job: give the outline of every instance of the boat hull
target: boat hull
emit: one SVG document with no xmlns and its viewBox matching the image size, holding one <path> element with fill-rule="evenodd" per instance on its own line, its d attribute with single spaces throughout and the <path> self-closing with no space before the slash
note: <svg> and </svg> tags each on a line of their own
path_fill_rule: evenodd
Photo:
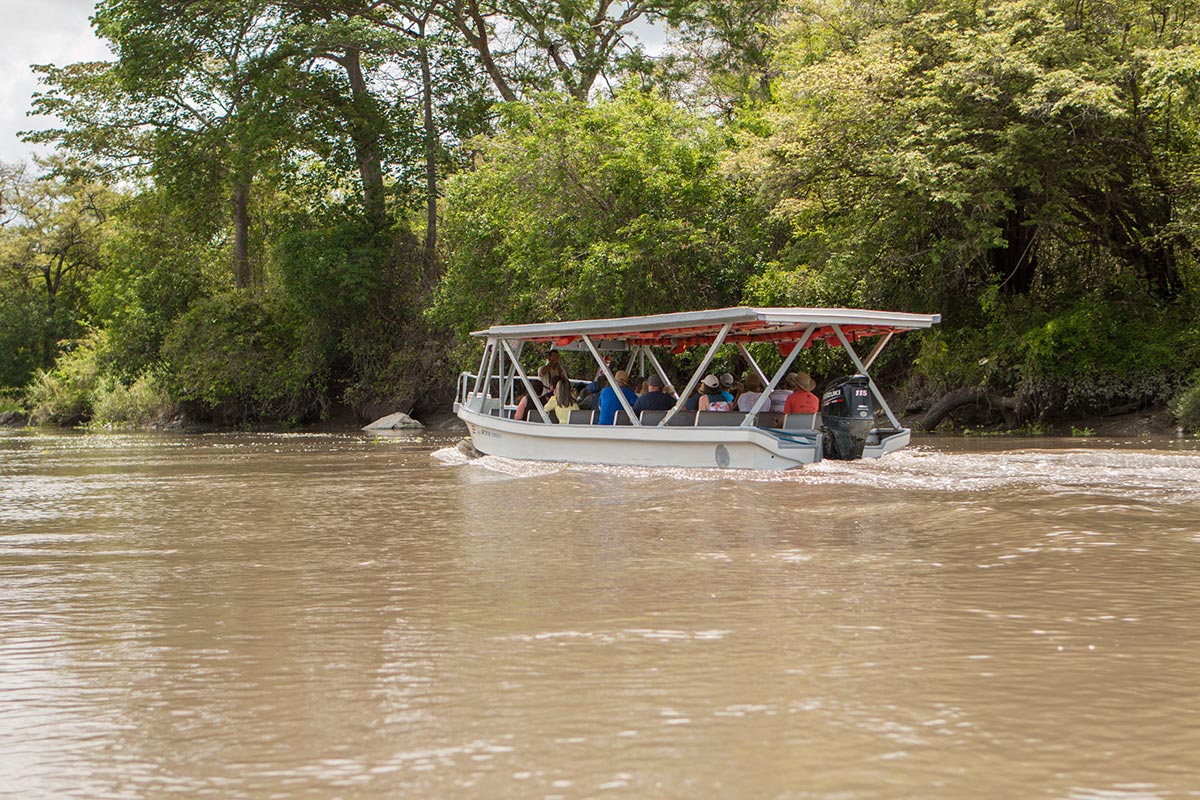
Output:
<svg viewBox="0 0 1200 800">
<path fill-rule="evenodd" d="M 676 427 L 565 425 L 523 422 L 478 413 L 460 406 L 456 413 L 467 424 L 475 448 L 484 454 L 516 459 L 598 464 L 667 467 L 775 470 L 791 469 L 820 460 L 822 443 L 820 433 L 789 431 L 787 436 L 771 433 L 768 429 L 732 427 Z"/>
</svg>

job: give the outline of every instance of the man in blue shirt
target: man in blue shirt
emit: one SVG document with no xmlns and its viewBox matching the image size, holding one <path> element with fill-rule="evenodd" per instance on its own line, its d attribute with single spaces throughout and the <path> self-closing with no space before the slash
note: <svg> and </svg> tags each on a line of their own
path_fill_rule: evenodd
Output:
<svg viewBox="0 0 1200 800">
<path fill-rule="evenodd" d="M 663 380 L 656 374 L 652 374 L 647 379 L 647 391 L 639 397 L 633 407 L 634 411 L 638 413 L 644 410 L 668 410 L 674 407 L 676 400 L 663 392 Z"/>
<path fill-rule="evenodd" d="M 608 386 L 601 391 L 599 397 L 599 412 L 598 425 L 613 425 L 617 410 L 623 410 L 613 386 Z M 618 370 L 614 376 L 621 391 L 631 407 L 637 402 L 638 398 L 636 394 L 629 386 L 629 374 L 624 370 Z"/>
</svg>

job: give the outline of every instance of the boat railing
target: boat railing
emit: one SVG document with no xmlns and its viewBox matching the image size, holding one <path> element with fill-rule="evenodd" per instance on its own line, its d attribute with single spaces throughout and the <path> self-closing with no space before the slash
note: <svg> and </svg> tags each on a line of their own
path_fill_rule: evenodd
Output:
<svg viewBox="0 0 1200 800">
<path fill-rule="evenodd" d="M 475 392 L 477 374 L 463 371 L 459 376 L 456 391 L 456 402 L 462 405 L 469 405 L 471 400 L 481 396 Z M 481 394 L 484 398 L 493 399 L 498 398 L 501 392 L 502 385 L 500 376 L 492 376 Z M 502 407 L 510 409 L 514 406 L 510 401 L 497 405 L 492 405 L 492 409 Z M 512 389 L 512 381 L 509 385 L 510 397 Z"/>
<path fill-rule="evenodd" d="M 467 395 L 471 392 L 477 376 L 468 372 L 461 372 L 458 378 L 455 399 L 459 404 L 465 404 L 467 399 Z"/>
</svg>

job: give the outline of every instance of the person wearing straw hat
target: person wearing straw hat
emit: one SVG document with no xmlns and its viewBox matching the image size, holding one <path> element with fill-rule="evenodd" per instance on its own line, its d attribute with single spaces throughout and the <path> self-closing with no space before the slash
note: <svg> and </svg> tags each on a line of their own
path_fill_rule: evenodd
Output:
<svg viewBox="0 0 1200 800">
<path fill-rule="evenodd" d="M 785 378 L 785 386 L 792 391 L 785 402 L 784 409 L 784 414 L 807 414 L 819 412 L 819 399 L 811 392 L 817 384 L 808 373 L 801 371 L 788 374 Z"/>
<path fill-rule="evenodd" d="M 616 393 L 619 388 L 631 408 L 637 402 L 638 396 L 629 386 L 631 376 L 624 370 L 617 370 L 614 376 L 618 387 L 607 386 L 601 391 L 599 397 L 599 413 L 597 423 L 601 425 L 614 425 L 617 410 L 623 410 Z"/>
</svg>

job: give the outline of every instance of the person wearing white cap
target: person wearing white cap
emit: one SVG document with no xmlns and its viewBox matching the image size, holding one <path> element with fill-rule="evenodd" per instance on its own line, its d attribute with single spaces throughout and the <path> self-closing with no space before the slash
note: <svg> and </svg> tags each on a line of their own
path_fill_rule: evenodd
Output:
<svg viewBox="0 0 1200 800">
<path fill-rule="evenodd" d="M 702 380 L 702 392 L 698 405 L 698 411 L 718 411 L 727 412 L 731 410 L 731 402 L 726 399 L 727 395 L 721 390 L 719 379 L 714 374 L 709 374 Z"/>
<path fill-rule="evenodd" d="M 722 386 L 720 378 L 714 374 L 706 375 L 700 386 L 697 387 L 697 391 L 691 394 L 685 402 L 684 410 L 689 411 L 693 411 L 700 410 L 699 401 L 706 393 L 708 388 L 717 387 L 719 392 L 724 400 L 730 404 L 730 409 L 733 409 L 734 399 L 733 394 Z M 708 383 L 709 377 L 718 383 L 712 384 Z"/>
</svg>

